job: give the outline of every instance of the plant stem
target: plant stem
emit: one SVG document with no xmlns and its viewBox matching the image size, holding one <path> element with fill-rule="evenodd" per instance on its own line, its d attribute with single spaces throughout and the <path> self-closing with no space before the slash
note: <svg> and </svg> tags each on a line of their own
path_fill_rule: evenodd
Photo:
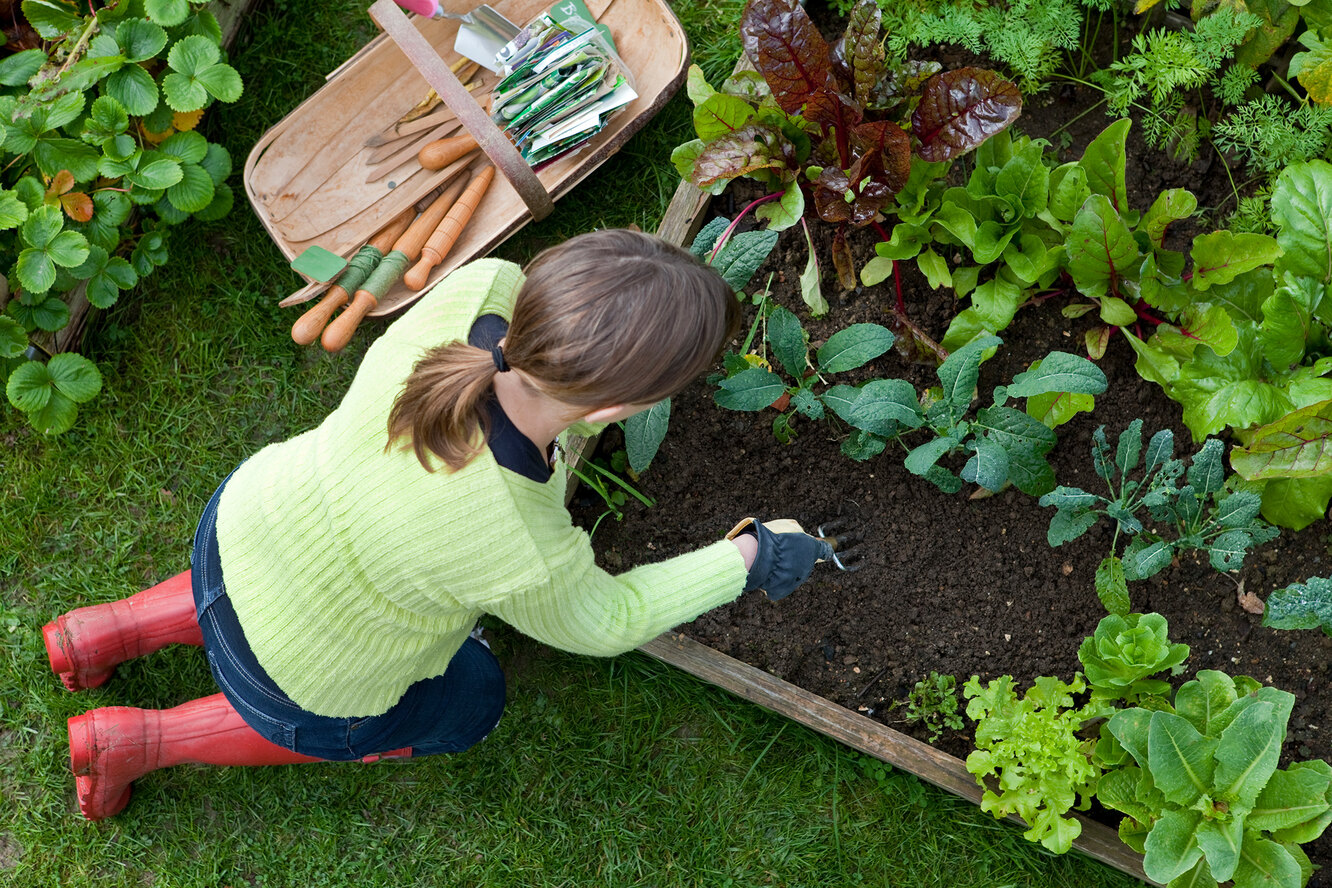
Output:
<svg viewBox="0 0 1332 888">
<path fill-rule="evenodd" d="M 655 505 L 654 501 L 638 491 L 615 474 L 588 460 L 584 460 L 583 464 L 589 467 L 607 479 L 617 484 L 649 508 Z M 578 470 L 570 466 L 571 470 L 582 479 L 587 480 Z"/>
<path fill-rule="evenodd" d="M 1103 95 L 1102 99 L 1084 110 L 1058 127 L 1050 133 L 1048 138 L 1052 139 L 1086 115 L 1096 110 L 1108 102 L 1108 98 Z"/>
<path fill-rule="evenodd" d="M 949 353 L 937 343 L 921 328 L 913 322 L 904 314 L 894 310 L 893 314 L 895 319 L 910 330 L 917 341 L 939 357 L 941 362 L 949 357 Z"/>
<path fill-rule="evenodd" d="M 1307 98 L 1301 96 L 1290 84 L 1287 80 L 1274 71 L 1271 76 L 1277 81 L 1279 85 L 1294 98 L 1299 105 L 1303 106 L 1307 105 Z"/>
<path fill-rule="evenodd" d="M 735 229 L 743 218 L 750 210 L 759 205 L 782 197 L 785 192 L 775 192 L 755 200 L 742 209 L 719 238 L 708 258 L 708 264 L 712 264 L 718 254 L 732 235 Z"/>
<path fill-rule="evenodd" d="M 70 52 L 68 57 L 57 72 L 57 78 L 64 74 L 78 59 L 93 35 L 99 28 L 98 21 L 94 15 L 88 19 L 84 29 L 75 46 Z"/>
</svg>

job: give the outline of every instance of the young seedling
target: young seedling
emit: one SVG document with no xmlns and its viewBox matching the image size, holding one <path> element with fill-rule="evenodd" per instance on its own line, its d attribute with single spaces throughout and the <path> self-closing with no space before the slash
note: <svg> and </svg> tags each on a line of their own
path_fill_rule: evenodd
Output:
<svg viewBox="0 0 1332 888">
<path fill-rule="evenodd" d="M 1250 548 L 1276 538 L 1280 531 L 1259 518 L 1260 494 L 1226 487 L 1220 439 L 1208 439 L 1186 470 L 1183 460 L 1173 458 L 1173 434 L 1169 429 L 1156 432 L 1142 452 L 1142 420 L 1134 420 L 1121 435 L 1112 455 L 1102 425 L 1093 435 L 1092 456 L 1095 473 L 1107 483 L 1109 497 L 1062 485 L 1041 497 L 1039 505 L 1056 507 L 1046 538 L 1052 547 L 1080 538 L 1104 516 L 1116 522 L 1110 553 L 1096 569 L 1095 590 L 1109 612 L 1124 615 L 1131 611 L 1127 581 L 1149 578 L 1167 566 L 1182 551 L 1193 549 L 1207 552 L 1212 567 L 1223 572 L 1239 569 Z M 1144 528 L 1143 509 L 1155 524 L 1175 529 L 1174 540 Z M 1121 533 L 1133 537 L 1121 557 L 1116 554 Z M 1129 479 L 1142 458 L 1142 477 Z"/>
<path fill-rule="evenodd" d="M 905 700 L 894 703 L 892 707 L 905 706 L 904 717 L 907 722 L 914 724 L 922 724 L 929 733 L 929 742 L 934 744 L 946 729 L 959 730 L 964 729 L 964 721 L 958 712 L 960 704 L 956 692 L 956 682 L 954 676 L 931 671 L 922 680 L 917 681 Z"/>
<path fill-rule="evenodd" d="M 797 415 L 820 421 L 825 415 L 825 401 L 838 389 L 851 389 L 844 385 L 820 392 L 815 388 L 826 376 L 859 368 L 885 353 L 892 347 L 895 337 L 886 327 L 870 323 L 855 324 L 834 334 L 810 357 L 807 334 L 794 313 L 782 306 L 775 306 L 765 313 L 761 311 L 756 321 L 766 320 L 766 340 L 775 361 L 795 382 L 789 386 L 765 356 L 748 354 L 754 328 L 740 354 L 726 355 L 725 364 L 728 375 L 719 380 L 714 399 L 720 406 L 739 411 L 758 411 L 776 405 L 781 409 L 773 423 L 774 435 L 785 444 L 796 436 L 794 424 Z"/>
</svg>

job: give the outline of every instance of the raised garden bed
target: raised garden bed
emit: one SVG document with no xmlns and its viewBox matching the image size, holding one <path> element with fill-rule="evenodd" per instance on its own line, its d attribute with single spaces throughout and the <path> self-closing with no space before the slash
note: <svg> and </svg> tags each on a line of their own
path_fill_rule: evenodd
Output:
<svg viewBox="0 0 1332 888">
<path fill-rule="evenodd" d="M 674 400 L 669 434 L 639 488 L 658 502 L 651 510 L 632 504 L 624 522 L 601 521 L 593 542 L 605 567 L 617 571 L 691 550 L 745 516 L 797 518 L 808 527 L 837 516 L 852 523 L 867 554 L 862 571 L 851 574 L 820 568 L 807 586 L 778 605 L 749 594 L 644 647 L 645 651 L 975 801 L 981 792 L 959 760 L 973 749 L 972 724 L 925 746 L 926 731 L 905 721 L 900 707 L 914 683 L 932 671 L 985 681 L 1008 674 L 1023 688 L 1039 676 L 1071 677 L 1080 668 L 1076 649 L 1106 613 L 1093 588 L 1096 569 L 1111 547 L 1112 530 L 1104 523 L 1074 543 L 1052 550 L 1045 537 L 1053 511 L 1013 488 L 992 496 L 947 495 L 903 467 L 900 447 L 860 464 L 839 452 L 849 428 L 839 421 L 799 421 L 793 442 L 780 444 L 772 432 L 773 414 L 724 411 L 712 401 L 716 387 L 699 382 Z M 1217 573 L 1202 556 L 1181 558 L 1149 580 L 1129 584 L 1135 612 L 1161 612 L 1169 621 L 1171 639 L 1192 648 L 1179 684 L 1205 668 L 1246 676 L 1296 695 L 1280 764 L 1328 756 L 1332 700 L 1327 691 L 1332 640 L 1318 633 L 1272 630 L 1240 600 L 1331 572 L 1327 526 L 1322 521 L 1257 548 L 1239 572 Z M 1060 484 L 1105 492 L 1091 465 L 1092 432 L 1103 424 L 1111 441 L 1136 418 L 1146 430 L 1173 429 L 1178 457 L 1197 452 L 1177 404 L 1136 373 L 1129 343 L 1117 336 L 1099 363 L 1110 384 L 1094 410 L 1061 427 L 1050 459 Z M 885 323 L 893 302 L 892 282 L 836 297 L 827 232 L 814 234 L 833 311 L 824 320 L 810 321 L 797 282 L 807 256 L 802 232 L 787 231 L 749 289 L 771 278 L 771 298 L 798 314 L 815 346 L 853 322 Z M 1071 320 L 1059 313 L 1075 292 L 1020 311 L 996 357 L 983 365 L 978 391 L 984 395 L 1054 349 L 1078 353 L 1096 314 Z M 1130 205 L 1145 208 L 1164 188 L 1189 188 L 1204 207 L 1219 207 L 1232 193 L 1220 161 L 1175 164 L 1130 136 L 1128 170 Z M 938 342 L 958 308 L 950 291 L 932 290 L 910 263 L 903 263 L 904 298 L 912 319 Z M 1043 105 L 1030 102 L 1014 128 L 1031 136 L 1046 136 L 1095 102 L 1095 92 L 1071 89 L 1057 92 Z M 1088 820 L 1075 847 L 1142 879 L 1141 857 L 1119 842 L 1112 827 Z M 867 376 L 909 379 L 919 391 L 936 382 L 932 369 L 890 352 L 866 368 Z M 732 216 L 748 202 L 743 188 L 709 202 L 682 188 L 677 212 Z M 1060 160 L 1073 159 L 1110 120 L 1095 110 L 1067 129 Z M 1331 884 L 1332 840 L 1325 836 L 1303 847 L 1320 866 L 1309 885 Z M 851 246 L 859 265 L 872 256 L 876 236 L 862 230 Z M 604 508 L 586 498 L 575 504 L 575 518 L 591 527 Z M 614 430 L 601 441 L 603 455 L 622 444 Z"/>
</svg>

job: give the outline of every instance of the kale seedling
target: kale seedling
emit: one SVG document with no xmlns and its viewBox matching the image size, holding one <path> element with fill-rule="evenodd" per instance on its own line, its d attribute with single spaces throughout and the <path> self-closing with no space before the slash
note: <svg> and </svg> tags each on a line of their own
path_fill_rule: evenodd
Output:
<svg viewBox="0 0 1332 888">
<path fill-rule="evenodd" d="M 1295 583 L 1271 593 L 1265 603 L 1263 626 L 1281 629 L 1302 629 L 1321 628 L 1325 634 L 1332 636 L 1332 578 L 1312 577 L 1305 583 Z"/>
<path fill-rule="evenodd" d="M 774 435 L 785 444 L 795 437 L 794 421 L 798 414 L 817 421 L 825 416 L 825 403 L 840 396 L 840 390 L 856 391 L 852 386 L 837 386 L 819 393 L 814 387 L 827 375 L 857 369 L 888 351 L 896 340 L 891 331 L 880 325 L 869 323 L 855 324 L 833 334 L 810 358 L 807 334 L 795 314 L 781 305 L 761 312 L 756 321 L 766 320 L 766 340 L 776 363 L 796 381 L 789 387 L 765 356 L 746 354 L 754 332 L 738 354 L 728 354 L 724 359 L 727 376 L 719 380 L 714 399 L 720 406 L 740 411 L 759 411 L 773 405 L 780 408 L 773 424 Z M 829 404 L 836 411 L 841 404 Z"/>
<path fill-rule="evenodd" d="M 956 693 L 956 682 L 954 676 L 931 671 L 924 679 L 917 681 L 905 700 L 896 702 L 892 706 L 905 705 L 904 718 L 910 724 L 922 724 L 929 733 L 929 742 L 936 742 L 945 729 L 962 730 L 965 725 L 958 711 L 960 705 Z"/>
<path fill-rule="evenodd" d="M 1179 552 L 1190 549 L 1207 551 L 1211 565 L 1220 572 L 1239 569 L 1250 547 L 1275 539 L 1280 531 L 1259 518 L 1261 494 L 1226 488 L 1220 439 L 1208 439 L 1187 469 L 1182 460 L 1173 458 L 1173 432 L 1162 429 L 1151 438 L 1143 454 L 1141 420 L 1134 420 L 1121 436 L 1112 455 L 1102 425 L 1093 435 L 1092 456 L 1095 473 L 1107 483 L 1109 498 L 1075 488 L 1060 486 L 1040 498 L 1040 505 L 1056 507 L 1046 538 L 1052 547 L 1080 538 L 1104 516 L 1116 521 L 1111 553 L 1098 566 L 1095 581 L 1096 592 L 1109 612 L 1122 615 L 1131 611 L 1127 581 L 1149 578 L 1171 563 Z M 1175 528 L 1174 540 L 1147 530 L 1139 514 L 1144 508 L 1155 523 Z M 1116 555 L 1120 533 L 1133 537 L 1122 557 Z M 1145 459 L 1142 477 L 1133 481 L 1128 476 L 1137 468 L 1140 458 Z"/>
</svg>

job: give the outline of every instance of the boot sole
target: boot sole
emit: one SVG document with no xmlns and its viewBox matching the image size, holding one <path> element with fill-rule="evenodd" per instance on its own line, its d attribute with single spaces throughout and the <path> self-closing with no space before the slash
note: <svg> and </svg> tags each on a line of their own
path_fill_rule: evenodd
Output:
<svg viewBox="0 0 1332 888">
<path fill-rule="evenodd" d="M 73 645 L 62 623 L 62 617 L 44 625 L 42 632 L 50 666 L 68 690 L 74 692 L 101 686 L 107 682 L 115 672 L 114 668 L 94 672 L 79 670 L 71 655 Z"/>
<path fill-rule="evenodd" d="M 118 814 L 126 807 L 132 794 L 132 783 L 127 784 L 117 797 L 108 802 L 105 798 L 107 794 L 100 776 L 95 773 L 95 762 L 97 755 L 93 717 L 89 714 L 72 717 L 67 721 L 71 769 L 76 778 L 76 795 L 81 812 L 89 821 L 98 821 Z"/>
</svg>

